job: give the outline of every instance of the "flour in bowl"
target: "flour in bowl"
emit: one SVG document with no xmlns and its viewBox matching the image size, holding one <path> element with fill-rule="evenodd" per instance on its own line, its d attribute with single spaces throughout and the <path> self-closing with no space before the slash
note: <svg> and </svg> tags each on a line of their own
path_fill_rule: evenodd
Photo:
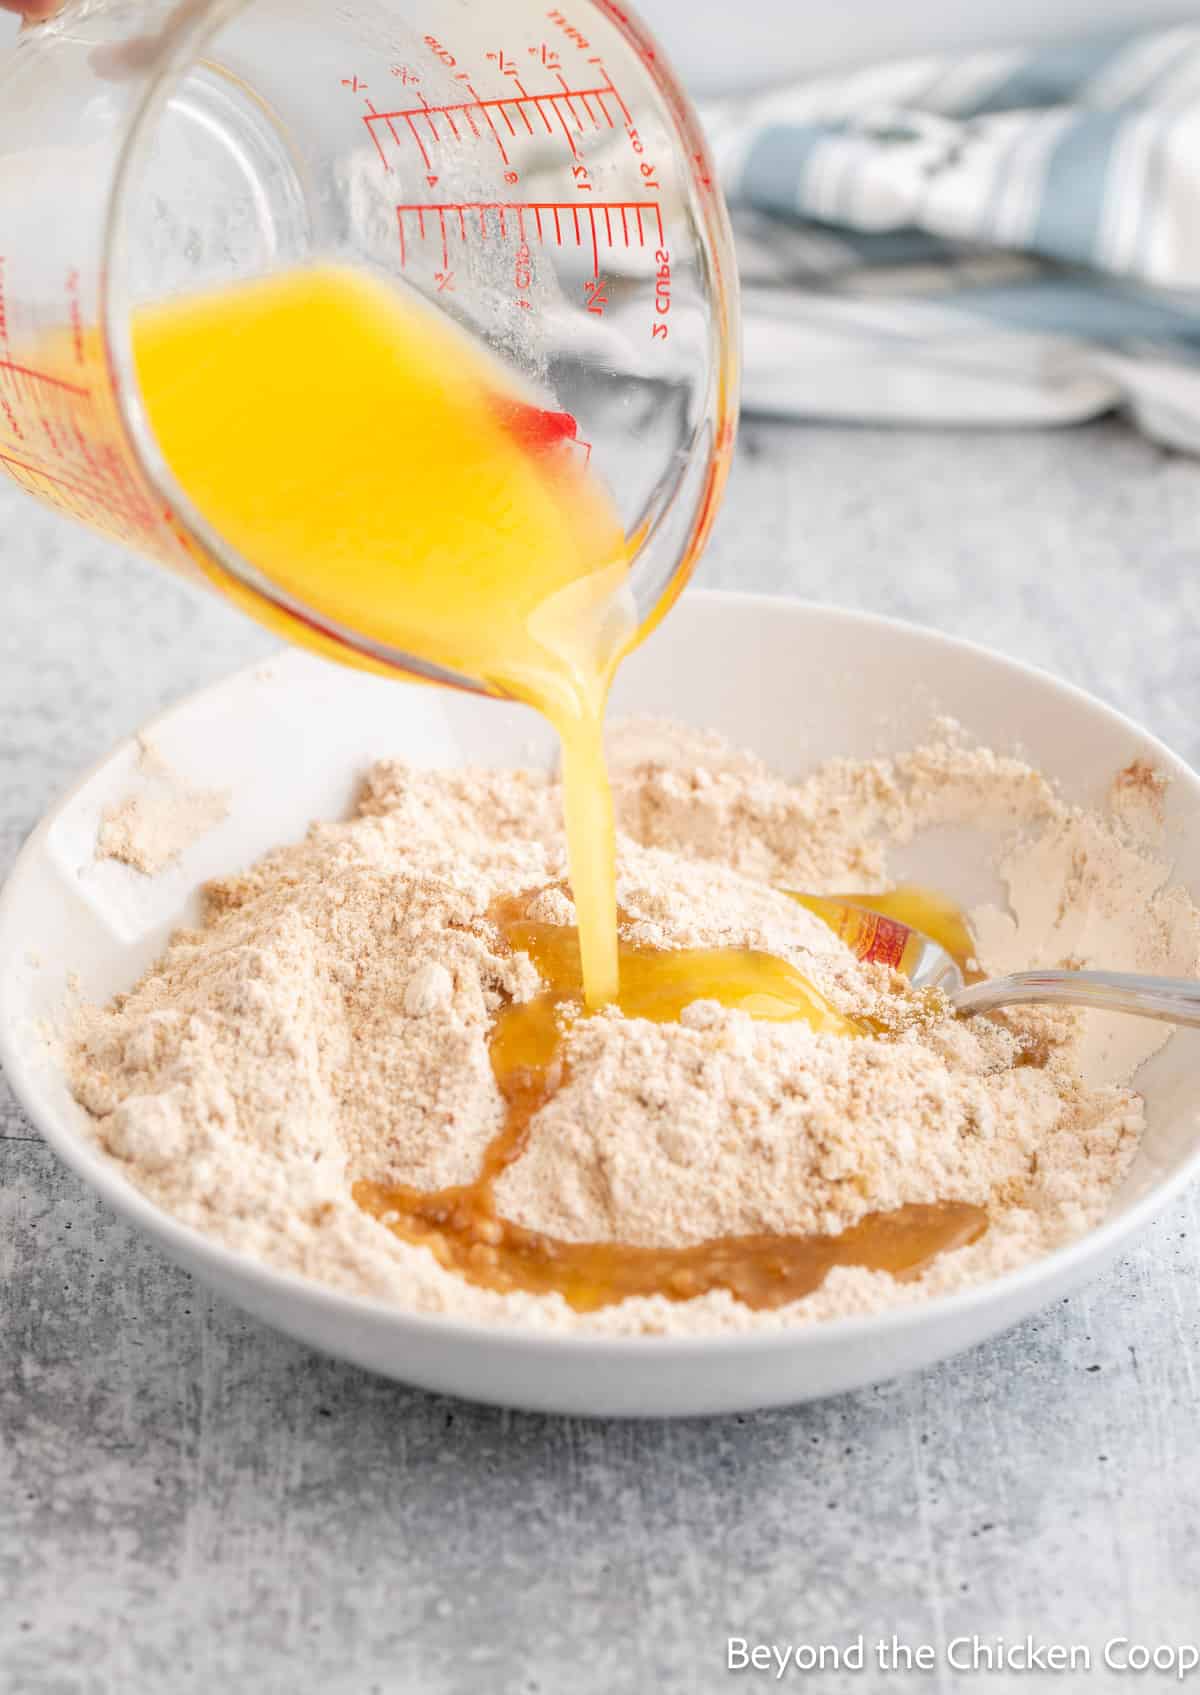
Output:
<svg viewBox="0 0 1200 1695">
<path fill-rule="evenodd" d="M 679 1260 L 705 1243 L 776 1238 L 848 1243 L 882 1215 L 955 1205 L 987 1218 L 986 1234 L 933 1256 L 915 1278 L 836 1262 L 804 1297 L 759 1311 L 722 1287 L 690 1296 L 688 1279 L 589 1310 L 492 1276 L 486 1234 L 471 1248 L 469 1277 L 448 1258 L 435 1220 L 420 1240 L 400 1236 L 363 1195 L 455 1193 L 474 1181 L 509 1112 L 488 1045 L 502 1013 L 534 1004 L 545 987 L 529 953 L 507 943 L 498 910 L 546 935 L 572 924 L 557 782 L 541 771 L 424 771 L 385 762 L 367 774 L 356 811 L 209 888 L 203 927 L 181 933 L 132 992 L 80 1014 L 70 1048 L 70 1078 L 99 1144 L 143 1191 L 186 1223 L 267 1263 L 411 1309 L 562 1331 L 657 1333 L 749 1330 L 878 1310 L 987 1279 L 1058 1247 L 1101 1220 L 1136 1151 L 1144 1120 L 1132 1073 L 1170 1034 L 1164 1026 L 1058 1009 L 1029 1009 L 961 1022 L 883 966 L 859 963 L 821 921 L 782 892 L 885 888 L 890 852 L 933 826 L 1001 831 L 1008 906 L 972 914 L 980 962 L 987 972 L 1064 963 L 1195 975 L 1200 959 L 1200 913 L 1152 855 L 1163 795 L 1155 774 L 1120 774 L 1104 817 L 1070 808 L 1028 764 L 971 746 L 950 724 L 899 758 L 832 762 L 794 783 L 712 737 L 657 724 L 628 724 L 612 738 L 625 943 L 637 949 L 752 949 L 795 966 L 835 1014 L 873 1032 L 851 1038 L 797 1022 L 763 1022 L 700 998 L 669 1023 L 607 1012 L 563 1026 L 553 1077 L 495 1186 L 495 1205 L 518 1241 L 570 1258 L 576 1244 L 629 1245 Z"/>
<path fill-rule="evenodd" d="M 139 786 L 105 809 L 96 835 L 96 859 L 118 861 L 147 876 L 154 876 L 179 859 L 183 851 L 229 816 L 229 791 L 196 788 L 183 781 L 148 738 L 140 737 L 138 758 Z"/>
</svg>

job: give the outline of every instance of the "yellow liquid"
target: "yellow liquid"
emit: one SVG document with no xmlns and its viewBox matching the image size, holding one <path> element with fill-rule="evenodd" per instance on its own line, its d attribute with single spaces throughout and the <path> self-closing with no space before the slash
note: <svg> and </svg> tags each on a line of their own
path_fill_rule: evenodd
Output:
<svg viewBox="0 0 1200 1695">
<path fill-rule="evenodd" d="M 637 634 L 628 586 L 629 548 L 612 504 L 556 421 L 504 387 L 504 378 L 470 342 L 432 314 L 362 274 L 329 265 L 140 311 L 133 324 L 136 365 L 148 417 L 172 472 L 203 515 L 256 568 L 315 615 L 535 706 L 552 722 L 562 741 L 572 885 L 581 931 L 587 1004 L 594 1007 L 615 999 L 618 991 L 613 815 L 601 744 L 602 717 L 613 670 Z"/>
</svg>

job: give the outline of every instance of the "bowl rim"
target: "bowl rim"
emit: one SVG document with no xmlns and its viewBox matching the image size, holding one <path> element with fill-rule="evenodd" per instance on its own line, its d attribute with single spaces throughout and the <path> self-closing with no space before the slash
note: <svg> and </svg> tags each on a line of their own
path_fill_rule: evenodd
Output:
<svg viewBox="0 0 1200 1695">
<path fill-rule="evenodd" d="M 876 1312 L 741 1331 L 671 1335 L 653 1333 L 607 1336 L 413 1311 L 381 1297 L 349 1293 L 312 1278 L 270 1266 L 180 1221 L 147 1197 L 97 1147 L 52 1114 L 46 1123 L 32 1104 L 38 1092 L 33 1069 L 7 1020 L 0 1019 L 0 1066 L 21 1109 L 55 1154 L 119 1215 L 162 1246 L 177 1262 L 201 1262 L 218 1275 L 223 1292 L 242 1281 L 268 1296 L 314 1305 L 328 1316 L 392 1327 L 399 1341 L 408 1332 L 424 1340 L 503 1348 L 530 1354 L 583 1355 L 597 1360 L 651 1362 L 741 1356 L 886 1341 L 994 1308 L 1004 1315 L 992 1328 L 1001 1328 L 1038 1304 L 1035 1289 L 1044 1282 L 1050 1292 L 1082 1277 L 1090 1262 L 1105 1263 L 1200 1174 L 1200 1139 L 1175 1171 L 1153 1185 L 1122 1212 L 1049 1253 L 982 1283 Z M 1025 677 L 1107 718 L 1114 727 L 1133 734 L 1200 804 L 1200 775 L 1160 740 L 1123 713 L 1078 686 L 982 644 L 903 619 L 777 594 L 696 588 L 687 592 L 687 603 L 777 615 L 784 613 L 903 634 L 1010 671 L 1015 680 Z M 92 763 L 50 807 L 23 844 L 0 891 L 0 962 L 10 955 L 7 939 L 23 879 L 51 829 L 79 792 L 119 754 L 175 714 L 269 668 L 310 659 L 299 650 L 285 648 L 177 699 Z"/>
</svg>

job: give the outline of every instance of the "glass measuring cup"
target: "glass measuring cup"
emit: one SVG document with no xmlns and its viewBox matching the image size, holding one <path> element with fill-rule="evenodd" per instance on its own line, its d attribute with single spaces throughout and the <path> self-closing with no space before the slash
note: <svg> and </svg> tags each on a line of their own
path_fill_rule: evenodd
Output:
<svg viewBox="0 0 1200 1695">
<path fill-rule="evenodd" d="M 727 218 L 693 112 L 646 31 L 612 0 L 573 0 L 562 10 L 531 0 L 364 0 L 334 8 L 324 0 L 71 0 L 55 20 L 26 32 L 0 66 L 0 467 L 40 498 L 174 567 L 203 574 L 267 623 L 343 658 L 477 688 L 480 684 L 326 619 L 285 592 L 211 526 L 175 480 L 154 437 L 137 387 L 130 314 L 143 303 L 332 256 L 413 290 L 484 343 L 569 446 L 605 481 L 635 549 L 630 583 L 643 625 L 666 609 L 703 544 L 724 484 L 736 417 L 736 282 Z"/>
</svg>

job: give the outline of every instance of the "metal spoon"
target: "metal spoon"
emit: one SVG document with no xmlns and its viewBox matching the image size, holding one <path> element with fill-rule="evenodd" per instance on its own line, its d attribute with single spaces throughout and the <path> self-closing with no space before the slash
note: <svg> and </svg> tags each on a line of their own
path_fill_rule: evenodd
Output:
<svg viewBox="0 0 1200 1695">
<path fill-rule="evenodd" d="M 903 972 L 915 989 L 940 989 L 960 1015 L 970 1016 L 1017 1004 L 1056 1003 L 1132 1014 L 1175 1024 L 1200 1026 L 1200 980 L 1110 972 L 1055 969 L 1029 971 L 967 984 L 953 952 L 897 914 L 896 905 L 868 895 L 813 895 L 785 888 L 788 896 L 823 919 L 860 959 L 881 959 Z M 923 897 L 929 907 L 928 891 L 910 889 L 907 893 Z M 934 898 L 932 910 L 944 907 L 953 915 L 953 909 Z"/>
<path fill-rule="evenodd" d="M 1200 1026 L 1200 980 L 1114 972 L 1049 969 L 1023 972 L 966 985 L 958 965 L 945 949 L 925 936 L 925 947 L 911 980 L 916 988 L 935 987 L 943 991 L 959 1015 L 970 1016 L 1018 1004 L 1055 1003 L 1122 1012 L 1180 1025 Z"/>
</svg>

